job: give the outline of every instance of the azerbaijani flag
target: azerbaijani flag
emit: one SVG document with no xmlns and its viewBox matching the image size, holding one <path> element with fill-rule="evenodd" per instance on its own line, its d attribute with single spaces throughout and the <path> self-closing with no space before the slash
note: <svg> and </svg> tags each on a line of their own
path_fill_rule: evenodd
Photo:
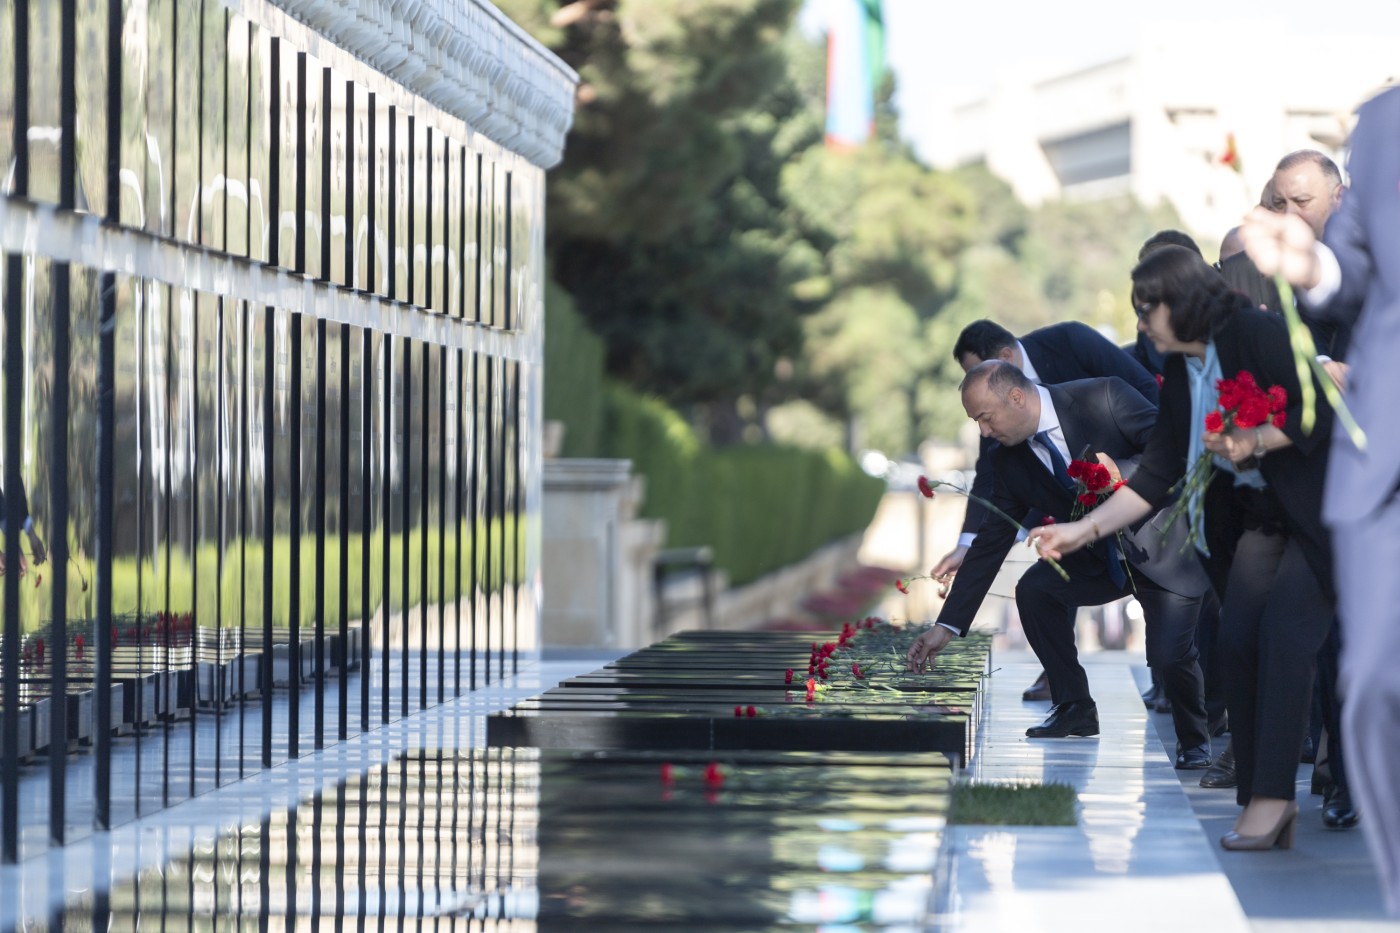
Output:
<svg viewBox="0 0 1400 933">
<path fill-rule="evenodd" d="M 868 140 L 873 133 L 876 89 L 885 71 L 883 14 L 880 0 L 827 0 L 828 20 L 827 114 L 825 136 L 828 147 L 840 149 L 855 148 Z"/>
</svg>

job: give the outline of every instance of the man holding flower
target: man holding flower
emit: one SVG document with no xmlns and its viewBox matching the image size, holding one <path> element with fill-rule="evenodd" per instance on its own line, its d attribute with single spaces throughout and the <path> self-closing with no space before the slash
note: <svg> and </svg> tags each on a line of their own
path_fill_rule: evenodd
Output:
<svg viewBox="0 0 1400 933">
<path fill-rule="evenodd" d="M 1156 420 L 1156 407 L 1118 378 L 1085 379 L 1052 386 L 1036 386 L 1013 364 L 993 359 L 971 369 L 960 388 L 964 408 L 986 437 L 999 443 L 989 452 L 996 481 L 988 501 L 1006 520 L 987 520 L 982 526 L 952 584 L 936 625 L 913 643 L 908 653 L 909 670 L 922 671 L 955 635 L 964 635 L 1016 536 L 1019 524 L 1033 511 L 1065 523 L 1087 511 L 1086 523 L 1095 521 L 1093 507 L 1124 473 L 1130 475 Z M 1075 647 L 1074 620 L 1078 606 L 1099 605 L 1135 593 L 1147 619 L 1149 663 L 1158 671 L 1173 703 L 1173 718 L 1180 746 L 1178 768 L 1207 768 L 1209 746 L 1201 678 L 1194 637 L 1200 601 L 1209 586 L 1203 571 L 1175 540 L 1166 540 L 1149 521 L 1117 538 L 1111 534 L 1063 563 L 1066 579 L 1045 563 L 1030 568 L 1017 584 L 1016 600 L 1028 641 L 1048 673 L 1054 706 L 1045 722 L 1026 733 L 1036 738 L 1098 735 L 1097 709 Z M 1079 480 L 1070 475 L 1070 464 L 1078 464 Z M 1100 464 L 1111 482 L 1103 485 Z"/>
</svg>

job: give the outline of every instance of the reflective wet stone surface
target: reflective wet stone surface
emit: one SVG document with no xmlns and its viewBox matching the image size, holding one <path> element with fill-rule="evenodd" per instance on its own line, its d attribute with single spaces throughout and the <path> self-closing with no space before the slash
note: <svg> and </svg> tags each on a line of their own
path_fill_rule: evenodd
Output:
<svg viewBox="0 0 1400 933">
<path fill-rule="evenodd" d="M 751 929 L 849 923 L 882 928 L 917 928 L 928 908 L 943 830 L 951 771 L 947 757 L 935 753 L 578 751 L 496 748 L 466 752 L 419 750 L 212 841 L 165 865 L 113 886 L 100 903 L 86 895 L 70 900 L 64 926 L 124 929 L 160 925 L 166 918 L 184 928 L 317 928 L 525 930 L 618 928 Z"/>
</svg>

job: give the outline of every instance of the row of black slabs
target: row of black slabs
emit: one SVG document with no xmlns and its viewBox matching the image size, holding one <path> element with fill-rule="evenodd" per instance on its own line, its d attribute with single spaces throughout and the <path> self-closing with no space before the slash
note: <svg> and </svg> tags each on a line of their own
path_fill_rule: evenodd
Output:
<svg viewBox="0 0 1400 933">
<path fill-rule="evenodd" d="M 540 922 L 552 928 L 598 929 L 639 925 L 746 930 L 806 925 L 920 929 L 927 923 L 952 780 L 971 750 L 980 713 L 980 688 L 989 668 L 990 640 L 978 637 L 955 641 L 928 674 L 905 672 L 906 649 L 919 630 L 881 624 L 853 629 L 845 646 L 835 633 L 684 632 L 487 718 L 487 744 L 503 748 L 538 747 L 565 764 L 569 789 L 550 810 L 540 809 Z M 809 674 L 809 662 L 826 645 L 839 647 L 826 661 L 826 679 Z"/>
<path fill-rule="evenodd" d="M 972 741 L 979 710 L 978 690 L 989 660 L 986 640 L 957 641 L 931 675 L 905 675 L 893 663 L 900 636 L 888 628 L 859 635 L 828 663 L 828 683 L 806 700 L 811 638 L 782 633 L 691 633 L 680 635 L 488 718 L 488 748 L 463 752 L 418 749 L 253 825 L 224 833 L 211 845 L 114 887 L 107 896 L 70 902 L 68 918 L 118 928 L 170 920 L 200 928 L 287 928 L 483 930 L 753 930 L 844 926 L 912 930 L 924 927 L 936 877 L 951 783 Z"/>
</svg>

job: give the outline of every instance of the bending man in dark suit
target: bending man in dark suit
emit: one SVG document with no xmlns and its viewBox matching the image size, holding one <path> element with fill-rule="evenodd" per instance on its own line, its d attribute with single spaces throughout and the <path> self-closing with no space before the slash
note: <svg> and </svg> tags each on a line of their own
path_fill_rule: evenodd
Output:
<svg viewBox="0 0 1400 933">
<path fill-rule="evenodd" d="M 1066 322 L 1037 329 L 1017 339 L 1010 331 L 990 320 L 979 320 L 964 328 L 954 346 L 953 355 L 966 374 L 984 361 L 998 359 L 1013 364 L 1033 382 L 1048 385 L 1086 378 L 1119 377 L 1155 406 L 1159 390 L 1154 376 L 1100 333 L 1079 322 Z M 929 574 L 944 583 L 958 570 L 987 514 L 982 506 L 970 498 L 957 546 L 938 562 Z M 994 477 L 988 454 L 995 442 L 984 435 L 981 441 L 971 492 L 980 499 L 989 499 Z M 1025 700 L 1042 700 L 1050 697 L 1044 674 L 1022 695 Z"/>
<path fill-rule="evenodd" d="M 1314 244 L 1314 231 L 1294 218 L 1254 212 L 1242 232 L 1250 254 L 1263 272 L 1279 271 L 1298 288 L 1315 315 L 1345 326 L 1355 323 L 1348 360 L 1351 366 L 1346 401 L 1366 437 L 1366 449 L 1357 448 L 1339 422 L 1333 433 L 1322 512 L 1331 531 L 1342 634 L 1343 721 L 1348 738 L 1348 779 L 1365 815 L 1364 827 L 1391 912 L 1400 916 L 1400 680 L 1395 673 L 1395 659 L 1400 656 L 1400 482 L 1400 432 L 1396 431 L 1395 405 L 1400 396 L 1400 166 L 1400 89 L 1391 89 L 1363 105 L 1351 142 L 1351 189 L 1327 225 L 1322 245 Z"/>
<path fill-rule="evenodd" d="M 1177 768 L 1206 768 L 1210 760 L 1202 682 L 1194 636 L 1200 601 L 1209 584 L 1192 554 L 1182 554 L 1183 522 L 1164 540 L 1151 518 L 1123 536 L 1121 556 L 1115 538 L 1065 559 L 1066 582 L 1045 562 L 1032 566 L 1017 584 L 1016 599 L 1028 640 L 1048 673 L 1054 706 L 1045 722 L 1026 731 L 1031 738 L 1098 735 L 1097 709 L 1075 649 L 1074 620 L 1078 606 L 1102 604 L 1135 593 L 1147 619 L 1147 654 L 1171 700 L 1179 748 Z M 1100 459 L 1113 472 L 1132 469 L 1156 421 L 1157 407 L 1118 378 L 1080 380 L 1053 386 L 1036 386 L 1013 364 L 996 359 L 972 368 L 960 387 L 964 408 L 985 436 L 999 443 L 990 453 L 995 479 L 990 501 L 1018 523 L 1034 512 L 1068 522 L 1075 502 L 1075 486 L 1065 470 L 1070 458 Z M 995 517 L 983 524 L 952 587 L 935 626 L 914 642 L 908 653 L 909 669 L 921 672 L 954 635 L 964 636 L 1018 532 L 1011 524 Z"/>
</svg>

